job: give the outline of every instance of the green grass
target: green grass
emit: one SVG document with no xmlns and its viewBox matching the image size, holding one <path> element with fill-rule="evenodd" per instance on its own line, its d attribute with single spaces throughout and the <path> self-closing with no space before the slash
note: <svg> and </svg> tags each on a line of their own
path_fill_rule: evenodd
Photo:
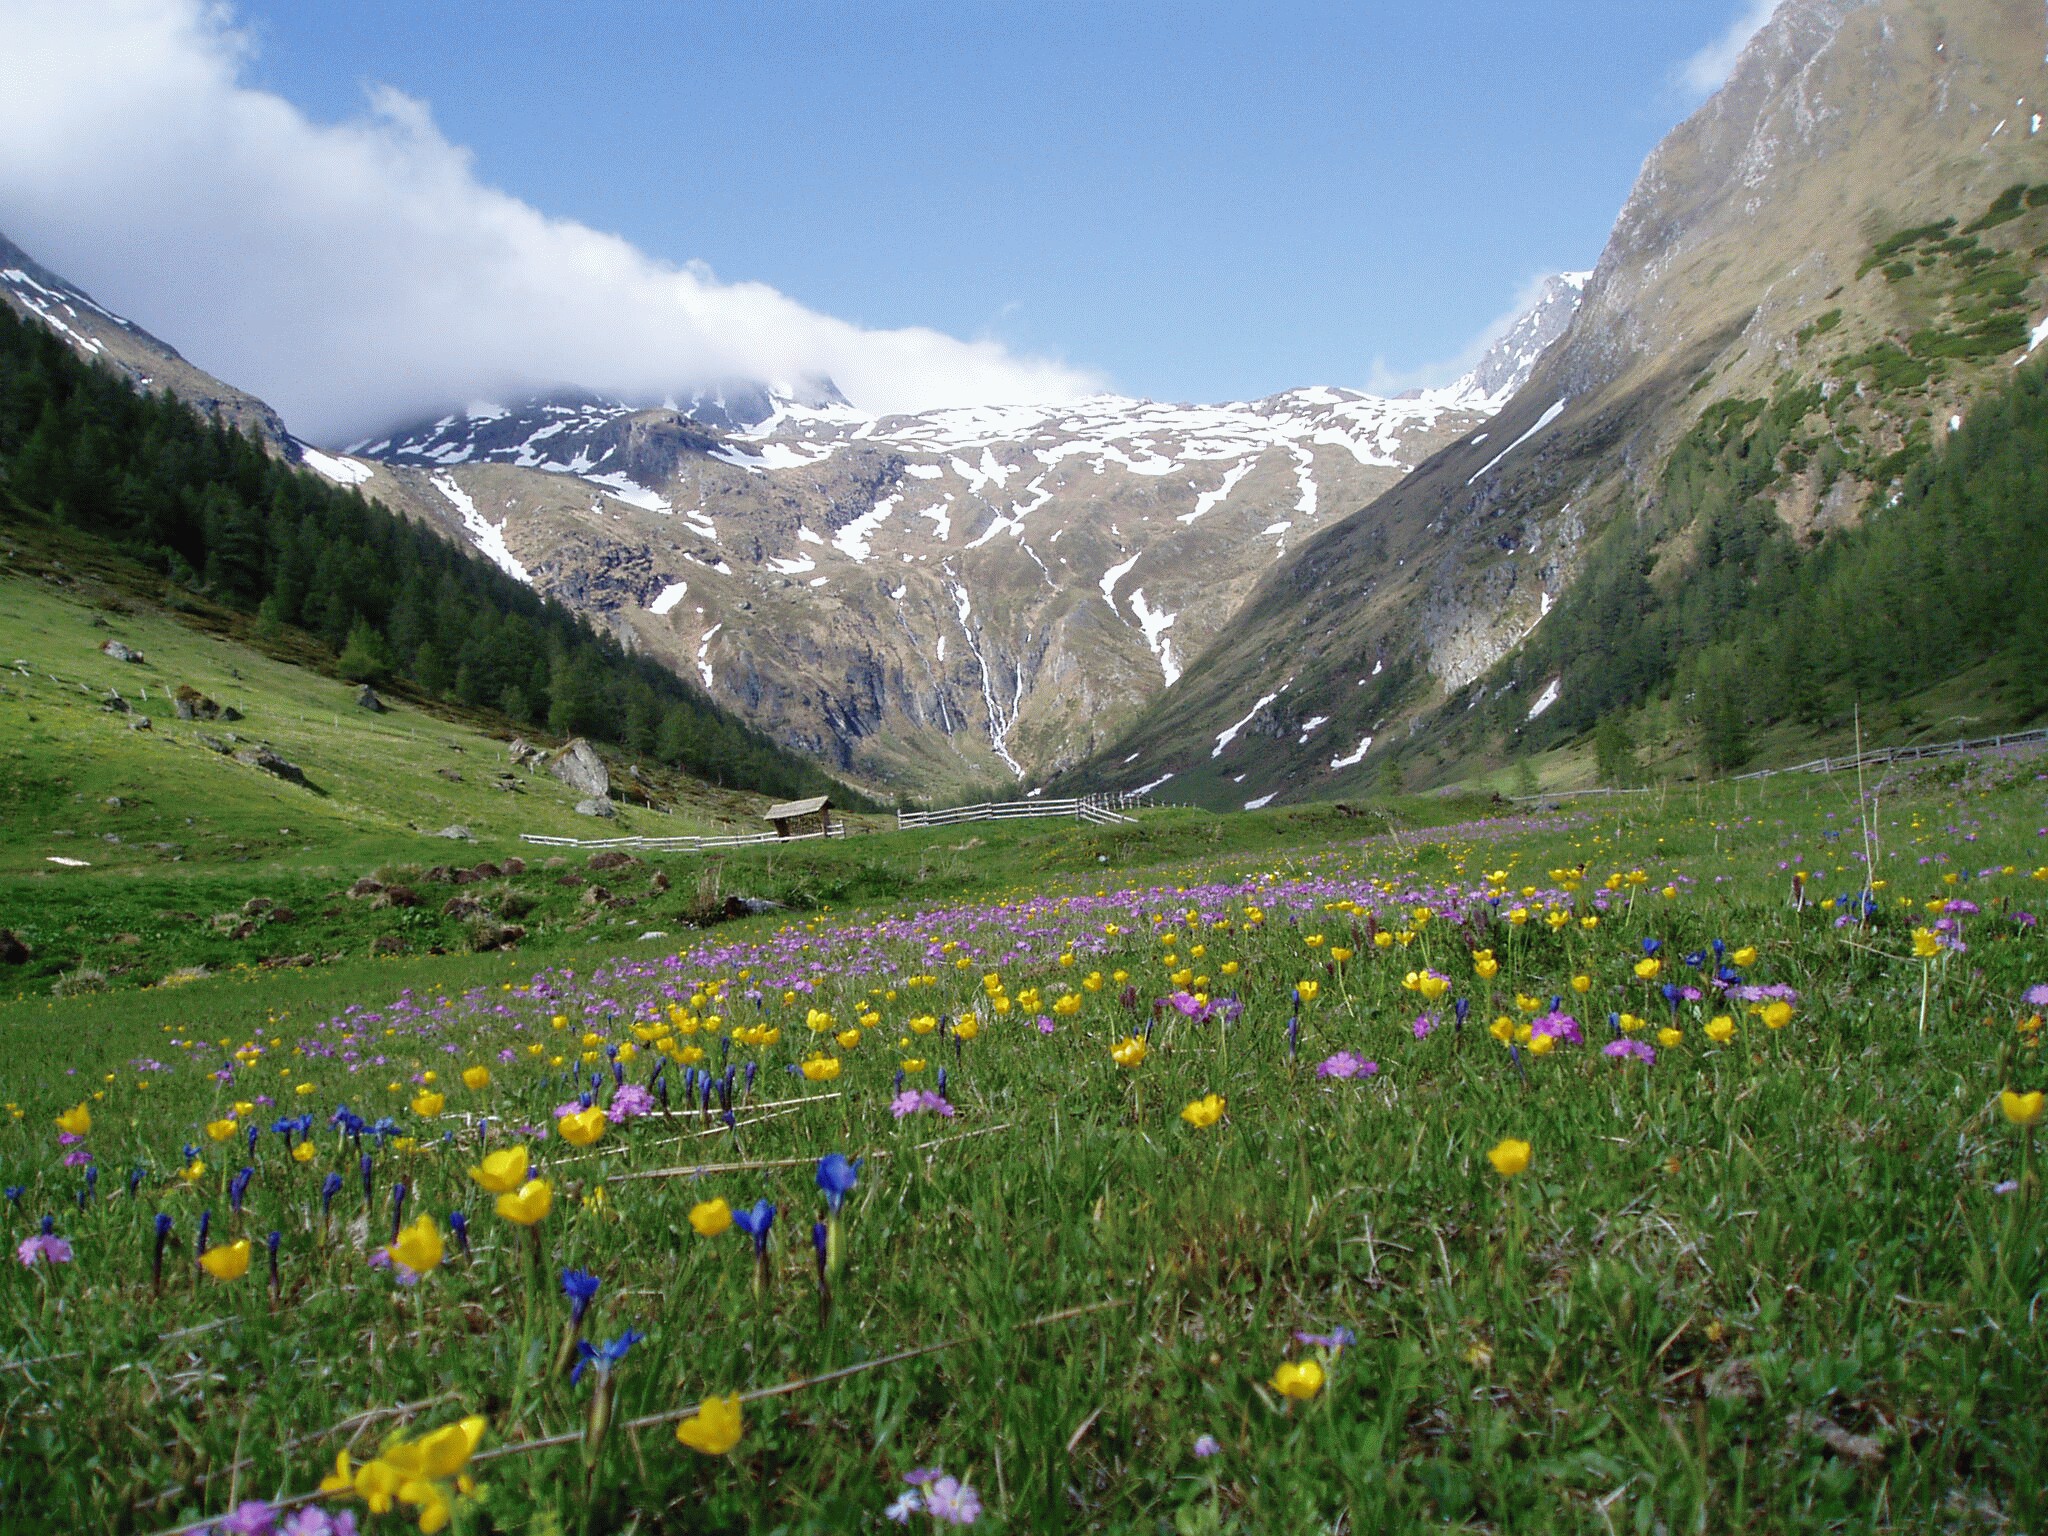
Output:
<svg viewBox="0 0 2048 1536">
<path fill-rule="evenodd" d="M 1997 1112 L 1998 1090 L 2045 1086 L 2022 994 L 2048 978 L 2048 947 L 2014 914 L 2048 903 L 2036 766 L 1959 763 L 1889 782 L 1873 811 L 1883 912 L 1868 929 L 1838 928 L 1825 901 L 1861 883 L 1854 785 L 1809 780 L 1677 790 L 1567 817 L 1360 831 L 1352 818 L 1165 815 L 1119 835 L 1033 824 L 785 849 L 719 877 L 811 883 L 817 910 L 719 927 L 681 957 L 624 944 L 549 954 L 412 957 L 0 1008 L 10 1121 L 0 1122 L 10 1244 L 50 1212 L 77 1259 L 0 1277 L 12 1368 L 0 1371 L 0 1524 L 11 1530 L 149 1530 L 313 1487 L 346 1443 L 361 1462 L 388 1432 L 485 1416 L 479 1493 L 456 1512 L 467 1531 L 871 1531 L 916 1465 L 970 1478 L 991 1530 L 2038 1530 L 2043 1525 L 2040 1298 L 2048 1270 L 2039 1191 L 1995 1191 L 2020 1173 L 2023 1139 Z M 638 1083 L 662 1046 L 761 1063 L 731 1130 L 693 1114 L 631 1120 L 587 1151 L 533 1137 L 555 1189 L 544 1283 L 529 1281 L 526 1244 L 468 1180 L 475 1112 L 537 1125 L 616 1044 Z M 1712 1043 L 1704 1004 L 1678 1004 L 1683 1040 L 1647 1067 L 1603 1057 L 1609 1011 L 1668 1012 L 1633 966 L 1656 936 L 1669 978 L 1714 937 L 1759 949 L 1747 977 L 1801 994 L 1782 1030 L 1736 1006 L 1734 1039 Z M 469 1211 L 477 1246 L 406 1290 L 366 1264 L 403 1175 L 410 1212 Z M 586 1337 L 646 1334 L 601 1389 L 555 1371 L 568 1313 L 551 1272 L 571 1264 L 602 1278 Z M 813 1159 L 834 1150 L 868 1157 L 845 1214 L 846 1265 L 822 1303 L 809 1247 Z M 672 1422 L 709 1393 L 762 1391 L 844 1369 L 849 1375 L 754 1400 L 730 1458 L 679 1447 Z M 694 1236 L 684 1215 L 709 1197 L 777 1204 L 766 1295 L 752 1294 L 746 1238 Z M 368 1235 L 354 1149 L 325 1123 L 336 1102 L 403 1121 L 421 1147 L 377 1151 Z M 1515 1061 L 1483 1025 L 1562 996 L 1587 1042 Z M 265 1128 L 252 1157 L 200 1127 L 259 1094 L 250 1125 L 305 1106 L 322 1124 L 308 1165 Z M 198 1210 L 260 1243 L 248 1278 L 218 1283 L 195 1271 L 191 1247 Z M 1292 1332 L 1353 1331 L 1314 1399 L 1289 1404 L 1269 1383 L 1280 1362 L 1319 1357 Z M 1908 953 L 1928 901 L 1963 897 L 1969 950 L 1924 970 Z M 51 1118 L 89 1102 L 101 1194 L 81 1209 Z M 929 1087 L 943 1065 L 957 1119 L 891 1119 L 892 1078 L 913 1054 Z M 1152 1005 L 1182 984 L 1243 1003 L 1237 1023 L 1196 1022 Z M 1504 1182 L 1484 1155 L 1504 1135 L 1533 1143 L 1530 1171 Z M 1341 1048 L 1378 1061 L 1369 1081 L 1320 1080 L 1314 1064 Z M 1147 1060 L 1126 1072 L 1107 1047 L 1155 1017 Z M 161 1295 L 150 1283 L 151 1220 L 175 1224 Z M 1208 1091 L 1227 1097 L 1223 1123 L 1197 1130 L 1177 1111 Z M 916 1032 L 916 1018 L 980 1016 L 972 1041 Z M 837 1079 L 809 1083 L 784 1068 L 818 1051 L 840 1060 Z M 282 1233 L 281 1298 L 269 1299 L 260 1238 Z M 781 1030 L 774 1044 L 720 1046 L 718 1034 L 760 1021 Z M 346 1178 L 329 1234 L 315 1192 L 330 1167 Z M 239 1222 L 221 1186 L 245 1162 L 256 1174 Z M 425 1070 L 448 1097 L 439 1117 L 409 1107 Z M 1450 979 L 1435 1006 L 1403 981 L 1427 966 Z M 235 1046 L 248 1058 L 231 1086 L 209 1075 Z M 1289 1054 L 1294 989 L 1317 982 Z M 1786 900 L 1792 869 L 1812 874 L 1806 909 Z M 1474 942 L 1502 961 L 1491 983 L 1475 971 Z M 739 1163 L 698 1177 L 628 1175 Z"/>
</svg>

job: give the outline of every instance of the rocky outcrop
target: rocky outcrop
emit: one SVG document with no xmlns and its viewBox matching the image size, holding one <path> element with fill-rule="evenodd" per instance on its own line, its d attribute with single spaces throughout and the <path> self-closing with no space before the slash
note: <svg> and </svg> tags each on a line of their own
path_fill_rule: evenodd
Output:
<svg viewBox="0 0 2048 1536">
<path fill-rule="evenodd" d="M 610 789 L 609 772 L 603 760 L 586 738 L 576 737 L 548 760 L 548 770 L 553 777 L 588 798 L 595 799 L 607 797 Z"/>
<path fill-rule="evenodd" d="M 235 761 L 303 787 L 310 787 L 302 769 L 265 746 L 238 750 L 233 755 Z"/>
</svg>

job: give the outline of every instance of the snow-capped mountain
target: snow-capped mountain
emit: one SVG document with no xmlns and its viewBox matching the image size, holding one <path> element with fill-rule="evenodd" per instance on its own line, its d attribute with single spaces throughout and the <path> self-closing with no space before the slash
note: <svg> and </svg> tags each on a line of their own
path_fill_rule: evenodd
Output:
<svg viewBox="0 0 2048 1536">
<path fill-rule="evenodd" d="M 1446 388 L 1395 399 L 1330 387 L 1216 405 L 1178 405 L 1105 395 L 1066 404 L 967 408 L 878 417 L 854 409 L 826 384 L 793 394 L 748 387 L 652 407 L 567 389 L 519 403 L 477 403 L 307 461 L 324 472 L 422 512 L 537 588 L 605 621 L 784 739 L 869 782 L 923 792 L 1036 776 L 1093 751 L 1179 676 L 1265 570 L 1484 420 L 1570 314 L 1566 280 L 1471 373 Z"/>
</svg>

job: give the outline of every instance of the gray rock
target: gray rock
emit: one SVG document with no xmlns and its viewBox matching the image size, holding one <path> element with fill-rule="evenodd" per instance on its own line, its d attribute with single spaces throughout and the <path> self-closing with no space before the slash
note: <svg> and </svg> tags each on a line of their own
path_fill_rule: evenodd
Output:
<svg viewBox="0 0 2048 1536">
<path fill-rule="evenodd" d="M 136 731 L 147 731 L 152 729 L 152 723 L 148 716 L 137 716 L 129 721 L 129 729 Z"/>
<path fill-rule="evenodd" d="M 373 713 L 381 714 L 387 711 L 387 705 L 369 684 L 365 684 L 358 691 L 355 698 L 355 703 L 358 707 Z"/>
<path fill-rule="evenodd" d="M 229 755 L 232 749 L 229 743 L 218 738 L 204 733 L 195 733 L 194 738 L 199 744 L 220 755 Z"/>
<path fill-rule="evenodd" d="M 189 685 L 181 684 L 173 691 L 174 708 L 178 719 L 188 721 L 211 721 L 223 718 L 223 707 Z"/>
<path fill-rule="evenodd" d="M 579 801 L 575 807 L 577 814 L 602 818 L 610 818 L 616 816 L 616 808 L 610 798 L 601 795 Z"/>
<path fill-rule="evenodd" d="M 544 764 L 546 757 L 545 752 L 529 743 L 522 737 L 515 736 L 508 745 L 509 756 L 515 765 L 532 768 Z"/>
<path fill-rule="evenodd" d="M 269 749 L 260 747 L 240 750 L 233 754 L 235 761 L 271 774 L 284 780 L 304 786 L 308 783 L 302 770 Z"/>
<path fill-rule="evenodd" d="M 474 836 L 468 828 L 459 824 L 455 824 L 443 828 L 432 835 L 436 837 L 452 840 L 469 841 L 475 841 Z"/>
<path fill-rule="evenodd" d="M 102 706 L 104 710 L 113 713 L 125 714 L 130 712 L 131 706 L 117 691 L 109 690 L 103 700 Z"/>
<path fill-rule="evenodd" d="M 117 640 L 109 639 L 100 645 L 100 650 L 109 657 L 120 662 L 140 664 L 146 660 L 142 652 L 136 651 Z"/>
<path fill-rule="evenodd" d="M 586 739 L 579 737 L 573 739 L 548 761 L 548 770 L 554 777 L 586 797 L 599 800 L 608 797 L 610 788 L 609 774 L 604 762 Z"/>
</svg>

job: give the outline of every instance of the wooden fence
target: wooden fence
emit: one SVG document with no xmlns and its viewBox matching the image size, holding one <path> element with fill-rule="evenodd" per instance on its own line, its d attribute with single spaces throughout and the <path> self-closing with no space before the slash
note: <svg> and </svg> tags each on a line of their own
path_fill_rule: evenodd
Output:
<svg viewBox="0 0 2048 1536">
<path fill-rule="evenodd" d="M 841 824 L 834 824 L 829 832 L 799 834 L 784 838 L 773 831 L 751 834 L 720 837 L 686 836 L 627 836 L 605 839 L 584 839 L 538 834 L 521 834 L 521 841 L 530 844 L 591 850 L 610 849 L 636 849 L 690 852 L 788 842 L 844 837 L 847 829 Z"/>
<path fill-rule="evenodd" d="M 1123 812 L 1144 803 L 1142 796 L 1131 791 L 1066 799 L 1035 799 L 986 803 L 928 811 L 898 811 L 897 816 L 898 829 L 938 827 L 983 820 L 1071 817 L 1098 825 L 1132 824 L 1135 818 Z"/>
</svg>

